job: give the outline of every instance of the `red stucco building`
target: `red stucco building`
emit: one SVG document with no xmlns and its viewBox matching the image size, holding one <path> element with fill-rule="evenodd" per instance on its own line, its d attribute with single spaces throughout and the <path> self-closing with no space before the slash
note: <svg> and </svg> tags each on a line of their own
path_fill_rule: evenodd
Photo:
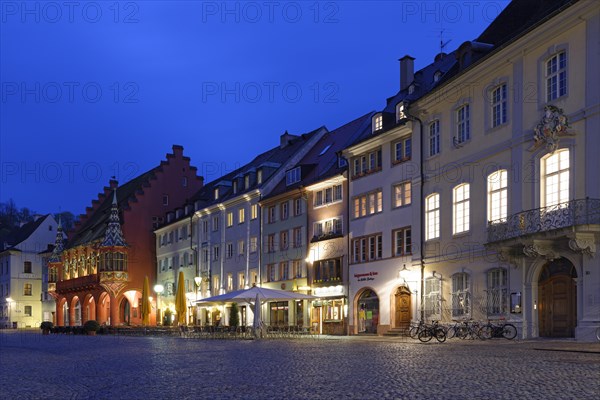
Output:
<svg viewBox="0 0 600 400">
<path fill-rule="evenodd" d="M 198 176 L 196 167 L 190 166 L 190 158 L 183 156 L 183 147 L 174 145 L 173 150 L 160 165 L 122 185 L 111 179 L 109 186 L 104 189 L 80 217 L 74 228 L 68 235 L 68 241 L 63 243 L 62 230 L 59 226 L 55 249 L 49 261 L 49 292 L 56 298 L 55 324 L 61 326 L 79 326 L 91 318 L 102 324 L 117 326 L 125 324 L 142 325 L 141 296 L 145 276 L 151 282 L 155 282 L 156 268 L 155 240 L 153 231 L 167 212 L 182 204 L 203 186 L 203 178 Z M 153 304 L 151 316 L 151 324 L 155 322 L 155 309 Z"/>
</svg>

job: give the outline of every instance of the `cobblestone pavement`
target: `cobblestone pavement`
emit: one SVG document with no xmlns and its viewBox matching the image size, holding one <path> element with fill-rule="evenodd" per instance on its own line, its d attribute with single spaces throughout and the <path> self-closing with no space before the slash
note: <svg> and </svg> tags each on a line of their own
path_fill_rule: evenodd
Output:
<svg viewBox="0 0 600 400">
<path fill-rule="evenodd" d="M 600 345 L 590 344 L 583 346 L 573 342 L 506 341 L 494 340 L 485 342 L 452 340 L 443 344 L 433 343 L 423 344 L 406 339 L 308 338 L 293 340 L 204 340 L 173 337 L 145 337 L 42 335 L 38 332 L 0 331 L 0 399 L 288 399 L 597 399 L 600 393 Z"/>
</svg>

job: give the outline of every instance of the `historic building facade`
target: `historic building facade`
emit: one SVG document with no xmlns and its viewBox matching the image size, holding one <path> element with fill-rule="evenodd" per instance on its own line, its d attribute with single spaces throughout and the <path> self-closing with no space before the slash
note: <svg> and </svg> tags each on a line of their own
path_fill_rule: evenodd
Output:
<svg viewBox="0 0 600 400">
<path fill-rule="evenodd" d="M 196 175 L 196 168 L 190 165 L 190 158 L 183 156 L 183 146 L 173 146 L 173 150 L 160 165 L 120 186 L 114 179 L 110 183 L 80 218 L 65 245 L 57 238 L 55 252 L 49 261 L 49 287 L 56 299 L 56 325 L 80 325 L 90 318 L 104 324 L 116 326 L 124 324 L 142 324 L 141 297 L 144 278 L 148 277 L 152 283 L 156 278 L 156 248 L 153 232 L 166 212 L 183 203 L 202 187 L 202 178 Z M 155 311 L 151 319 L 155 321 Z"/>
<path fill-rule="evenodd" d="M 15 328 L 38 327 L 43 320 L 51 320 L 52 316 L 44 312 L 44 293 L 43 286 L 44 266 L 43 253 L 53 244 L 57 229 L 57 224 L 53 216 L 49 214 L 44 216 L 36 216 L 35 220 L 24 225 L 8 236 L 5 243 L 0 244 L 2 251 L 0 251 L 0 328 Z"/>
</svg>

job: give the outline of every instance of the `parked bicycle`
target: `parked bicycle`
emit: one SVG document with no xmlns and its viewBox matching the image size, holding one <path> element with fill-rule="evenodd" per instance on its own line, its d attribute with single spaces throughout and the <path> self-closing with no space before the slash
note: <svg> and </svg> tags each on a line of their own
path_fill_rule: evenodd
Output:
<svg viewBox="0 0 600 400">
<path fill-rule="evenodd" d="M 425 326 L 425 322 L 421 320 L 416 324 L 411 325 L 411 326 L 408 332 L 410 337 L 413 339 L 417 339 L 419 334 L 421 331 Z"/>
<path fill-rule="evenodd" d="M 428 325 L 424 325 L 418 334 L 418 339 L 422 342 L 428 342 L 434 337 L 441 343 L 446 341 L 446 329 L 441 325 L 439 325 L 438 321 L 432 321 L 432 324 Z"/>
<path fill-rule="evenodd" d="M 503 322 L 495 324 L 488 320 L 488 323 L 484 325 L 479 329 L 478 334 L 479 338 L 483 340 L 494 338 L 503 338 L 511 340 L 517 336 L 517 330 L 515 326 L 509 323 L 505 323 Z"/>
</svg>

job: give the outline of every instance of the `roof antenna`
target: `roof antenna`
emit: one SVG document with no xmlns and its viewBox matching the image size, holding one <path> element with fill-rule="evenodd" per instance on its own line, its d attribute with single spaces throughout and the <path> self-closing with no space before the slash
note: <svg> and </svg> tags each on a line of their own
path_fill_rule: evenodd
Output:
<svg viewBox="0 0 600 400">
<path fill-rule="evenodd" d="M 440 23 L 440 53 L 442 53 L 444 52 L 444 48 L 453 40 L 451 39 L 450 39 L 445 42 L 444 43 L 443 36 L 443 35 L 445 31 L 442 26 L 442 23 Z"/>
</svg>

